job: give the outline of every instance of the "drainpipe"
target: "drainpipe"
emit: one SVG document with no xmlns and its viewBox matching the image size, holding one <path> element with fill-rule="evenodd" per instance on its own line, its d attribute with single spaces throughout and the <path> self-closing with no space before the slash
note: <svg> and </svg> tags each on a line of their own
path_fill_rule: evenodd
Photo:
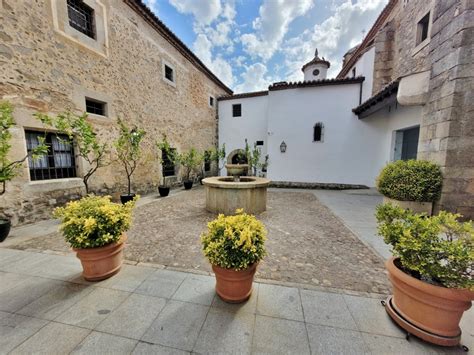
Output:
<svg viewBox="0 0 474 355">
<path fill-rule="evenodd" d="M 360 82 L 360 86 L 359 99 L 359 106 L 362 102 L 362 96 L 363 82 Z"/>
</svg>

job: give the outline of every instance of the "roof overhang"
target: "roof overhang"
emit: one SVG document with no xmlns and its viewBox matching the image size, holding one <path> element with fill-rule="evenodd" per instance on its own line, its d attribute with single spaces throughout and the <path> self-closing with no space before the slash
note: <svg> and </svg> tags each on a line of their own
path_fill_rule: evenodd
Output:
<svg viewBox="0 0 474 355">
<path fill-rule="evenodd" d="M 389 84 L 376 94 L 367 100 L 357 107 L 352 110 L 357 115 L 360 120 L 369 116 L 383 108 L 397 102 L 397 95 L 399 84 L 398 80 Z"/>
</svg>

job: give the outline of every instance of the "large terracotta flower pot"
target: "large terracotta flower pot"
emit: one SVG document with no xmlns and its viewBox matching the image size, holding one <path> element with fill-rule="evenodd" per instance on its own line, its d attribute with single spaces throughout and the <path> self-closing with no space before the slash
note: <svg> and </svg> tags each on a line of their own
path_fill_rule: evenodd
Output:
<svg viewBox="0 0 474 355">
<path fill-rule="evenodd" d="M 418 280 L 399 269 L 399 258 L 390 258 L 385 264 L 389 274 L 389 278 L 393 286 L 393 295 L 386 304 L 387 311 L 394 321 L 409 333 L 435 344 L 446 346 L 454 346 L 459 344 L 461 333 L 459 323 L 464 312 L 469 309 L 474 298 L 474 292 L 466 289 L 455 289 L 437 286 Z"/>
<path fill-rule="evenodd" d="M 246 301 L 250 296 L 252 292 L 252 285 L 257 266 L 256 263 L 246 269 L 237 271 L 232 269 L 226 269 L 212 264 L 212 268 L 215 274 L 216 280 L 216 293 L 225 301 L 231 303 L 240 303 Z"/>
<path fill-rule="evenodd" d="M 123 251 L 127 237 L 124 233 L 122 237 L 117 243 L 112 243 L 102 247 L 82 249 L 72 249 L 77 253 L 77 257 L 80 259 L 83 269 L 83 276 L 86 281 L 98 281 L 106 279 L 114 275 L 120 271 L 123 261 Z"/>
</svg>

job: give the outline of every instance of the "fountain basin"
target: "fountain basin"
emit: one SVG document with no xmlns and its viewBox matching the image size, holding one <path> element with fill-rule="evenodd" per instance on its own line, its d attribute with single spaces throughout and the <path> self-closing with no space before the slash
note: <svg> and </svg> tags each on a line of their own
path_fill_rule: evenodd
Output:
<svg viewBox="0 0 474 355">
<path fill-rule="evenodd" d="M 206 191 L 206 210 L 213 213 L 222 213 L 226 215 L 231 215 L 235 213 L 236 209 L 242 208 L 246 213 L 257 214 L 266 211 L 267 193 L 267 188 L 270 182 L 269 179 L 257 177 L 240 177 L 240 181 L 234 182 L 233 177 L 210 177 L 202 180 L 204 186 Z"/>
</svg>

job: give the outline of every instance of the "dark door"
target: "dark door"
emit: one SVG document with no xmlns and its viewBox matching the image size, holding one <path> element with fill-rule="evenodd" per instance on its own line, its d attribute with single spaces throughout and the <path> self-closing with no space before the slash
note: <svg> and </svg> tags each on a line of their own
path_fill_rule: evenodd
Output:
<svg viewBox="0 0 474 355">
<path fill-rule="evenodd" d="M 402 160 L 417 159 L 417 154 L 419 135 L 420 128 L 415 126 L 414 128 L 408 129 L 403 131 L 403 139 L 401 157 Z"/>
</svg>

